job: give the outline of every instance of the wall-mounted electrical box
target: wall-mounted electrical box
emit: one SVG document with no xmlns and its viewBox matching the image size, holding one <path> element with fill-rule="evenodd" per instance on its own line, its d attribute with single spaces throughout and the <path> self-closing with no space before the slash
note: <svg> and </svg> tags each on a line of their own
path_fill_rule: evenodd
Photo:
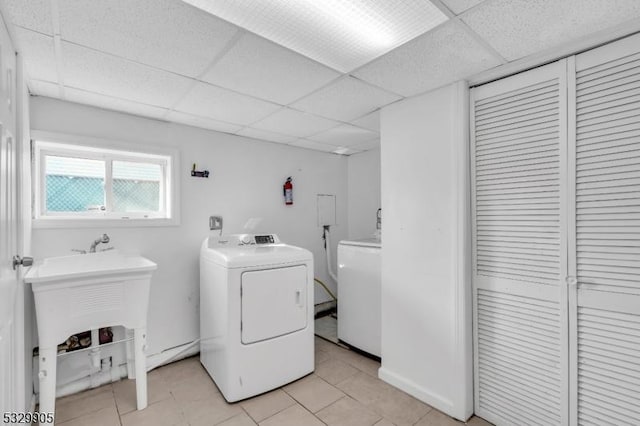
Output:
<svg viewBox="0 0 640 426">
<path fill-rule="evenodd" d="M 336 224 L 336 199 L 335 195 L 323 194 L 318 194 L 317 197 L 318 225 L 319 226 L 328 226 Z"/>
</svg>

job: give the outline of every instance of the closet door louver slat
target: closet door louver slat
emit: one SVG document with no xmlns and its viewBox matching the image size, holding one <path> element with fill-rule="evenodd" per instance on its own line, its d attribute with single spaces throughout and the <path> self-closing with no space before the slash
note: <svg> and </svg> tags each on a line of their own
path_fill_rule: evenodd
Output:
<svg viewBox="0 0 640 426">
<path fill-rule="evenodd" d="M 575 239 L 576 257 L 571 269 L 577 278 L 575 293 L 575 314 L 571 318 L 576 347 L 572 358 L 577 364 L 571 378 L 577 396 L 572 408 L 572 423 L 580 425 L 640 425 L 640 38 L 636 36 L 578 55 L 575 59 L 575 148 L 576 154 L 575 169 L 569 172 L 575 181 L 575 223 L 571 223 L 571 237 Z"/>
<path fill-rule="evenodd" d="M 561 305 L 567 302 L 559 284 L 566 274 L 566 258 L 562 254 L 562 236 L 567 228 L 561 217 L 564 190 L 562 186 L 563 156 L 566 115 L 566 72 L 564 62 L 559 62 L 529 72 L 472 89 L 472 157 L 474 316 L 476 413 L 494 423 L 513 425 L 566 425 L 568 397 L 566 376 L 567 340 L 567 323 Z"/>
</svg>

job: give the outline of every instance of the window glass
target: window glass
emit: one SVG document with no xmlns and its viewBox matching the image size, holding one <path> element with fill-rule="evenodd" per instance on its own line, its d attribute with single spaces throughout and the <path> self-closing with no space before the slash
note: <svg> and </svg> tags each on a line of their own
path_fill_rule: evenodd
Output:
<svg viewBox="0 0 640 426">
<path fill-rule="evenodd" d="M 34 225 L 38 227 L 67 226 L 74 220 L 83 227 L 102 218 L 115 226 L 115 221 L 134 220 L 148 222 L 149 226 L 178 223 L 176 190 L 174 182 L 174 166 L 176 153 L 165 152 L 161 153 L 114 149 L 109 146 L 85 146 L 74 143 L 70 144 L 36 140 L 34 146 Z"/>
<path fill-rule="evenodd" d="M 45 178 L 46 212 L 72 212 L 105 211 L 105 161 L 88 159 L 46 155 L 45 160 Z"/>
<path fill-rule="evenodd" d="M 160 165 L 147 163 L 113 160 L 113 201 L 114 211 L 119 212 L 158 212 L 161 207 L 161 195 L 162 169 Z"/>
</svg>

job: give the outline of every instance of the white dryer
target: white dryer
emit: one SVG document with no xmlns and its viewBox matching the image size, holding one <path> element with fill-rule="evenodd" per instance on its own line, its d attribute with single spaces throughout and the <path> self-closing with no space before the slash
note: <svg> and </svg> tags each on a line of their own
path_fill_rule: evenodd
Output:
<svg viewBox="0 0 640 426">
<path fill-rule="evenodd" d="M 259 235 L 240 234 L 206 238 L 201 247 L 200 264 L 200 327 L 201 341 L 200 361 L 213 379 L 227 401 L 234 402 L 274 389 L 311 373 L 314 369 L 313 275 L 314 271 L 312 253 L 307 250 L 281 243 L 275 234 Z"/>
</svg>

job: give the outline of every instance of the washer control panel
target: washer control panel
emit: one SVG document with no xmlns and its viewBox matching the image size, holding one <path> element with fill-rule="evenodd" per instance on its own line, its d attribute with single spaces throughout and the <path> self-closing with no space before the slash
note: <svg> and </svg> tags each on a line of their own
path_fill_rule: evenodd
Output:
<svg viewBox="0 0 640 426">
<path fill-rule="evenodd" d="M 255 240 L 255 244 L 272 244 L 276 241 L 274 241 L 274 236 L 272 235 L 255 235 L 254 240 Z"/>
<path fill-rule="evenodd" d="M 209 247 L 212 248 L 218 246 L 256 246 L 281 243 L 276 234 L 233 234 L 233 235 L 214 237 L 215 236 L 209 237 Z"/>
</svg>

